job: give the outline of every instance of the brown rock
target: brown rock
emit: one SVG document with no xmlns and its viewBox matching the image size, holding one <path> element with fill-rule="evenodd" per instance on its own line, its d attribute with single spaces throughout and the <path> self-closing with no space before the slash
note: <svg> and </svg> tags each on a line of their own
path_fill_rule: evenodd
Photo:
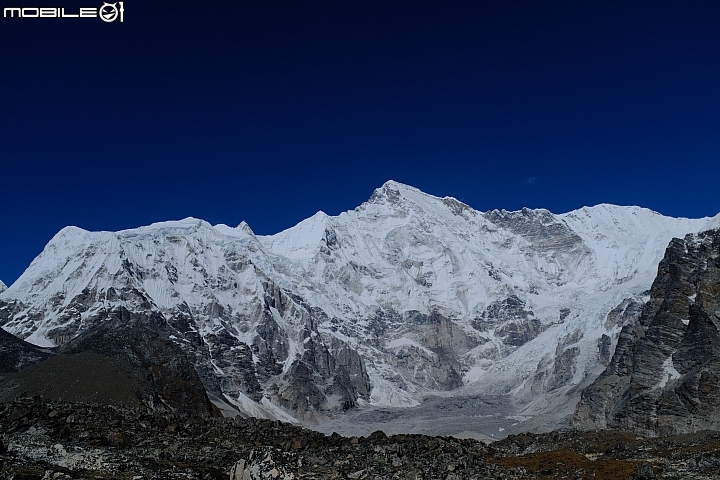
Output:
<svg viewBox="0 0 720 480">
<path fill-rule="evenodd" d="M 109 433 L 107 438 L 109 445 L 115 448 L 122 448 L 126 447 L 129 443 L 127 436 L 121 432 L 113 431 Z"/>
</svg>

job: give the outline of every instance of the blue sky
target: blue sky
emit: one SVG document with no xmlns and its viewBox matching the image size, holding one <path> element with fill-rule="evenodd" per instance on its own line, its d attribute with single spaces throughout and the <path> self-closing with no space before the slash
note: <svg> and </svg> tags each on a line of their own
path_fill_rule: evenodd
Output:
<svg viewBox="0 0 720 480">
<path fill-rule="evenodd" d="M 714 215 L 720 211 L 720 3 L 713 1 L 495 1 L 330 1 L 142 2 L 127 0 L 124 23 L 106 24 L 96 19 L 0 19 L 0 278 L 10 285 L 59 229 L 69 224 L 92 230 L 115 230 L 189 216 L 234 225 L 245 219 L 258 234 L 276 233 L 321 210 L 331 215 L 356 207 L 389 178 L 439 196 L 455 196 L 477 209 L 542 207 L 558 213 L 597 203 L 640 205 L 668 215 L 694 217 Z M 15 2 L 11 6 L 64 6 L 68 12 L 94 2 Z"/>
</svg>

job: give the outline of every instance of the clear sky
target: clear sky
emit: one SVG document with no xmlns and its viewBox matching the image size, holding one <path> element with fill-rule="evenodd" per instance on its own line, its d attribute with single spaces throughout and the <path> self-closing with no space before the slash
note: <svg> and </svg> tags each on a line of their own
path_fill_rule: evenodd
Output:
<svg viewBox="0 0 720 480">
<path fill-rule="evenodd" d="M 668 215 L 694 217 L 714 215 L 720 211 L 720 1 L 703 1 L 450 1 L 395 0 L 301 1 L 242 0 L 210 2 L 124 1 L 124 22 L 104 23 L 98 19 L 0 18 L 0 279 L 11 285 L 59 228 L 72 224 L 90 230 L 116 230 L 190 216 L 234 226 L 244 219 L 259 234 L 277 233 L 320 210 L 333 215 L 358 206 L 389 178 L 439 196 L 451 195 L 478 209 L 542 207 L 557 213 L 599 203 L 644 206 Z M 7 2 L 3 6 L 64 6 L 67 12 L 102 5 L 102 1 L 40 0 Z"/>
</svg>

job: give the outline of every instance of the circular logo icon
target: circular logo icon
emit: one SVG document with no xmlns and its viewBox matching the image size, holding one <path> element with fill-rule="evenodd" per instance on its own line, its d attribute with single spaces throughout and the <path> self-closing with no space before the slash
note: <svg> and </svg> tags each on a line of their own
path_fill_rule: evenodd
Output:
<svg viewBox="0 0 720 480">
<path fill-rule="evenodd" d="M 118 18 L 119 12 L 116 6 L 117 2 L 112 4 L 106 3 L 104 2 L 103 6 L 99 10 L 99 15 L 101 19 L 105 22 L 112 22 Z"/>
</svg>

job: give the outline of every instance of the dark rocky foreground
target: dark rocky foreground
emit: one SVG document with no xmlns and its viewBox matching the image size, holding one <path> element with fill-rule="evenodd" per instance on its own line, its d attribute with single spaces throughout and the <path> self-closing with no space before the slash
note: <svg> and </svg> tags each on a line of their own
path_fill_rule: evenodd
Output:
<svg viewBox="0 0 720 480">
<path fill-rule="evenodd" d="M 124 480 L 159 479 L 372 479 L 593 478 L 648 479 L 652 478 L 693 479 L 720 478 L 720 433 L 712 432 L 681 436 L 649 439 L 622 432 L 556 432 L 540 435 L 517 435 L 489 445 L 471 440 L 417 435 L 397 435 L 388 437 L 379 431 L 365 438 L 329 436 L 278 422 L 237 417 L 233 419 L 158 412 L 144 407 L 127 407 L 42 400 L 37 396 L 0 404 L 0 479 L 120 479 Z"/>
</svg>

